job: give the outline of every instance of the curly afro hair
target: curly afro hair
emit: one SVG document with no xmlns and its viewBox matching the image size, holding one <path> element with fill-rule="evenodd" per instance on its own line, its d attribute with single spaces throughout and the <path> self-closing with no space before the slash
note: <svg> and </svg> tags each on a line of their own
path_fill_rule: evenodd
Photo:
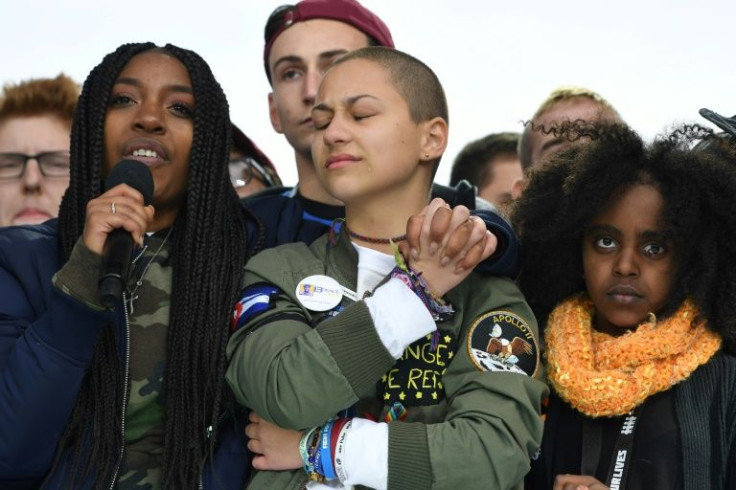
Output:
<svg viewBox="0 0 736 490">
<path fill-rule="evenodd" d="M 666 316 L 675 311 L 686 297 L 690 297 L 699 307 L 711 328 L 720 333 L 733 349 L 736 332 L 736 257 L 736 154 L 716 153 L 693 148 L 693 142 L 714 138 L 712 131 L 698 126 L 685 126 L 646 145 L 636 132 L 626 126 L 613 124 L 569 124 L 564 130 L 574 138 L 585 138 L 585 143 L 577 144 L 553 157 L 547 165 L 531 173 L 529 184 L 513 210 L 512 220 L 522 242 L 522 271 L 519 277 L 520 287 L 542 325 L 557 303 L 572 295 L 586 290 L 583 273 L 582 242 L 586 227 L 603 209 L 635 184 L 652 185 L 660 191 L 665 201 L 662 219 L 666 230 L 674 245 L 674 257 L 677 271 L 668 303 L 659 315 Z"/>
</svg>

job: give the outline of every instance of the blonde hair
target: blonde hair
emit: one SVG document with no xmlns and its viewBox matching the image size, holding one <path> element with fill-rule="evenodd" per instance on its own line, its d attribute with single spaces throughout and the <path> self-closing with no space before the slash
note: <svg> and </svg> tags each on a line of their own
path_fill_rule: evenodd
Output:
<svg viewBox="0 0 736 490">
<path fill-rule="evenodd" d="M 519 140 L 517 151 L 524 170 L 532 165 L 532 142 L 531 134 L 535 130 L 534 125 L 535 121 L 557 104 L 564 101 L 577 98 L 582 98 L 591 100 L 600 106 L 600 112 L 609 116 L 607 119 L 611 119 L 619 122 L 623 122 L 621 117 L 614 107 L 604 98 L 596 92 L 583 86 L 567 85 L 555 88 L 542 103 L 533 115 L 531 121 L 527 122 Z"/>
<path fill-rule="evenodd" d="M 533 121 L 546 112 L 554 105 L 562 101 L 578 97 L 588 98 L 599 104 L 604 111 L 609 111 L 620 118 L 620 116 L 610 103 L 598 93 L 585 87 L 572 85 L 568 85 L 558 87 L 553 90 L 539 107 L 532 118 Z"/>
</svg>

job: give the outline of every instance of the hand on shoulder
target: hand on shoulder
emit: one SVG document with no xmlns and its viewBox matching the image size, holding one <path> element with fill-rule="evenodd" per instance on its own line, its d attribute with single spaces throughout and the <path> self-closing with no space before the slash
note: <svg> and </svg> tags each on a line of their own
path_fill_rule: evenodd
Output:
<svg viewBox="0 0 736 490">
<path fill-rule="evenodd" d="M 400 243 L 400 251 L 408 260 L 411 267 L 420 272 L 432 292 L 437 296 L 441 296 L 464 280 L 477 265 L 488 257 L 496 250 L 497 238 L 487 230 L 485 223 L 479 218 L 470 215 L 469 209 L 462 205 L 451 209 L 441 198 L 435 198 L 417 215 L 412 216 L 407 223 L 407 241 Z"/>
</svg>

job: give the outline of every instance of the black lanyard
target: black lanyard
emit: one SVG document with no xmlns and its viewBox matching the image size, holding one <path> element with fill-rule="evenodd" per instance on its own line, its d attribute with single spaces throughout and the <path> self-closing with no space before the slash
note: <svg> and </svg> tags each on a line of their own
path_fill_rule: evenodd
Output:
<svg viewBox="0 0 736 490">
<path fill-rule="evenodd" d="M 635 429 L 641 409 L 641 405 L 624 417 L 616 438 L 605 483 L 612 490 L 625 490 L 632 454 Z M 582 443 L 581 474 L 592 476 L 596 474 L 602 443 L 602 428 L 596 419 L 586 417 L 583 422 Z"/>
</svg>

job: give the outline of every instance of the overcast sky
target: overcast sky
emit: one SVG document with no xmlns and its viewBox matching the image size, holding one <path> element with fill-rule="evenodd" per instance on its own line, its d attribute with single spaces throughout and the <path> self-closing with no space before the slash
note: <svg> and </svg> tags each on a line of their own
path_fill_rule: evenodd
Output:
<svg viewBox="0 0 736 490">
<path fill-rule="evenodd" d="M 736 18 L 736 0 L 697 2 L 690 0 L 619 0 L 615 2 L 528 0 L 512 2 L 465 0 L 366 0 L 362 1 L 388 24 L 398 48 L 417 56 L 436 71 L 447 92 L 451 123 L 450 143 L 437 176 L 438 182 L 446 183 L 453 158 L 467 142 L 493 132 L 521 130 L 521 120 L 529 118 L 551 90 L 560 85 L 583 85 L 598 91 L 616 107 L 625 120 L 649 139 L 673 122 L 694 121 L 705 122 L 696 112 L 703 106 L 730 117 L 736 113 L 736 68 L 733 31 Z M 286 185 L 296 181 L 293 154 L 284 139 L 272 130 L 267 113 L 268 84 L 262 68 L 263 28 L 270 11 L 285 2 L 277 0 L 208 0 L 197 2 L 162 0 L 97 1 L 89 0 L 31 0 L 20 2 L 1 0 L 0 82 L 15 82 L 32 77 L 54 76 L 62 71 L 81 82 L 103 56 L 125 42 L 151 41 L 161 44 L 169 42 L 198 52 L 207 60 L 229 97 L 232 119 L 273 159 Z"/>
</svg>

